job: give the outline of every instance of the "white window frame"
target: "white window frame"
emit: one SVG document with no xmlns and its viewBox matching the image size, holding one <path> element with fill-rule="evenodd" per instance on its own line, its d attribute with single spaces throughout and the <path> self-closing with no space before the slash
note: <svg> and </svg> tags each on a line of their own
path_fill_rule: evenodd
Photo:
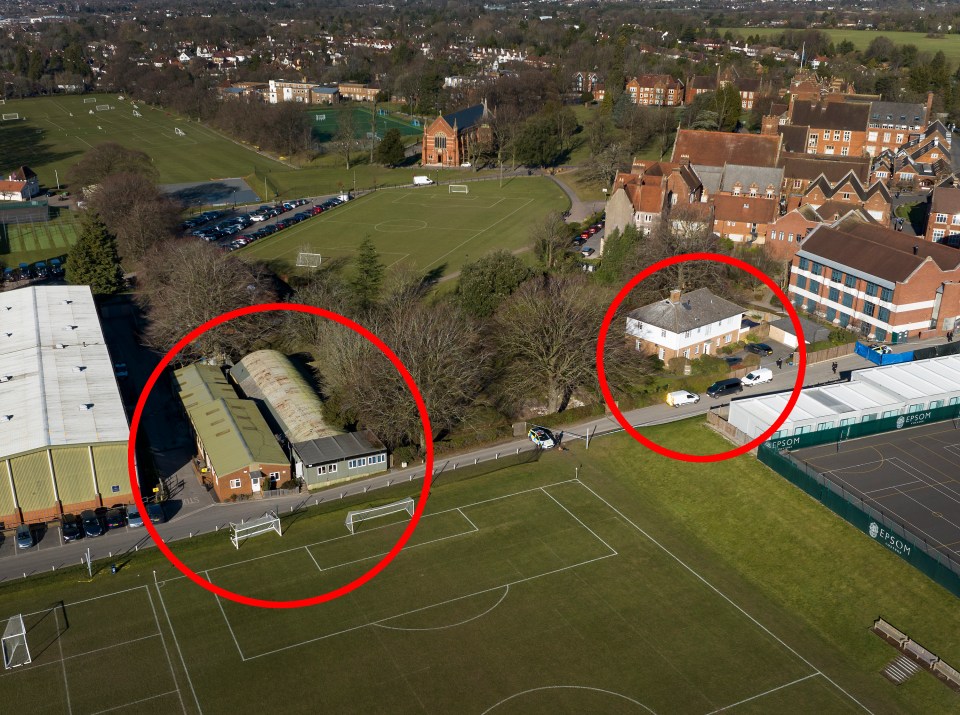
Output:
<svg viewBox="0 0 960 715">
<path fill-rule="evenodd" d="M 229 485 L 231 489 L 237 489 L 242 488 L 242 479 L 230 479 Z"/>
</svg>

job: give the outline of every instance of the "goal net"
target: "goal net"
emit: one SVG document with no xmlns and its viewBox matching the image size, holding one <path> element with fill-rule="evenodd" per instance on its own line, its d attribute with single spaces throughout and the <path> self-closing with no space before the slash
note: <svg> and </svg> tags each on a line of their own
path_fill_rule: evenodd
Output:
<svg viewBox="0 0 960 715">
<path fill-rule="evenodd" d="M 391 514 L 406 511 L 412 518 L 415 508 L 415 503 L 413 499 L 409 497 L 402 500 L 381 506 L 349 511 L 346 517 L 345 525 L 352 535 L 355 531 L 355 528 L 359 523 Z"/>
<path fill-rule="evenodd" d="M 142 114 L 139 112 L 135 110 L 133 110 L 132 114 L 133 116 L 138 118 L 142 117 Z"/>
<path fill-rule="evenodd" d="M 185 132 L 181 129 L 179 128 L 175 128 L 174 131 L 175 135 L 183 137 L 184 136 L 186 136 Z"/>
<path fill-rule="evenodd" d="M 2 121 L 16 120 L 20 119 L 18 113 L 2 113 Z"/>
<path fill-rule="evenodd" d="M 32 662 L 26 635 L 26 630 L 22 614 L 17 614 L 8 620 L 2 639 L 2 647 L 5 669 L 9 669 L 27 664 Z"/>
<path fill-rule="evenodd" d="M 322 257 L 319 253 L 306 252 L 300 251 L 298 255 L 296 266 L 301 267 L 307 267 L 316 268 L 321 265 Z"/>
<path fill-rule="evenodd" d="M 235 548 L 239 549 L 240 541 L 272 531 L 282 536 L 281 522 L 275 512 L 266 512 L 263 516 L 247 521 L 242 521 L 239 523 L 231 523 L 231 534 L 230 538 Z"/>
<path fill-rule="evenodd" d="M 95 97 L 93 98 L 84 98 L 82 102 L 86 104 L 91 103 L 96 103 L 97 99 Z"/>
<path fill-rule="evenodd" d="M 106 111 L 111 109 L 111 105 L 96 105 L 95 108 L 98 111 Z"/>
<path fill-rule="evenodd" d="M 451 184 L 448 188 L 448 193 L 460 193 L 469 194 L 469 188 L 467 185 L 463 185 Z"/>
</svg>

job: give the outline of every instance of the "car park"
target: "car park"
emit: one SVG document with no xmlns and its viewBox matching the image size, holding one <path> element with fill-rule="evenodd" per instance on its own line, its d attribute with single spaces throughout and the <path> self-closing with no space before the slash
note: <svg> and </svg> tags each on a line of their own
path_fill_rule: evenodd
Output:
<svg viewBox="0 0 960 715">
<path fill-rule="evenodd" d="M 543 449 L 550 449 L 556 445 L 556 441 L 551 431 L 545 427 L 533 426 L 528 432 L 528 436 L 531 441 L 539 447 Z"/>
<path fill-rule="evenodd" d="M 166 520 L 166 515 L 162 503 L 151 503 L 146 505 L 147 516 L 152 523 L 164 523 Z"/>
<path fill-rule="evenodd" d="M 61 534 L 64 542 L 70 542 L 83 537 L 83 528 L 78 518 L 75 514 L 69 513 L 61 516 Z"/>
<path fill-rule="evenodd" d="M 717 398 L 741 392 L 743 388 L 741 380 L 737 378 L 731 378 L 729 379 L 721 380 L 714 383 L 707 389 L 707 394 L 712 398 Z"/>
<path fill-rule="evenodd" d="M 136 504 L 129 504 L 125 508 L 127 519 L 127 525 L 131 528 L 138 528 L 144 525 L 143 519 Z"/>
<path fill-rule="evenodd" d="M 109 529 L 121 528 L 125 523 L 125 516 L 123 512 L 120 508 L 112 508 L 107 511 L 105 519 L 106 524 Z"/>
<path fill-rule="evenodd" d="M 741 379 L 742 384 L 745 386 L 751 386 L 764 383 L 771 382 L 773 378 L 773 374 L 771 370 L 767 368 L 756 368 Z"/>
<path fill-rule="evenodd" d="M 666 403 L 676 408 L 685 405 L 692 404 L 696 404 L 700 401 L 700 397 L 698 394 L 689 392 L 685 390 L 670 392 L 666 397 Z"/>
<path fill-rule="evenodd" d="M 20 548 L 29 548 L 33 546 L 35 542 L 33 533 L 29 525 L 25 524 L 21 524 L 16 528 L 15 537 L 16 544 Z"/>
<path fill-rule="evenodd" d="M 39 279 L 47 278 L 49 273 L 47 265 L 45 261 L 39 261 L 35 263 L 33 268 L 35 276 Z"/>
<path fill-rule="evenodd" d="M 745 348 L 746 351 L 762 356 L 768 356 L 773 353 L 773 349 L 768 345 L 764 343 L 748 343 Z"/>
<path fill-rule="evenodd" d="M 84 534 L 89 537 L 95 537 L 103 535 L 106 530 L 102 517 L 93 510 L 84 510 L 81 514 L 81 518 Z"/>
</svg>

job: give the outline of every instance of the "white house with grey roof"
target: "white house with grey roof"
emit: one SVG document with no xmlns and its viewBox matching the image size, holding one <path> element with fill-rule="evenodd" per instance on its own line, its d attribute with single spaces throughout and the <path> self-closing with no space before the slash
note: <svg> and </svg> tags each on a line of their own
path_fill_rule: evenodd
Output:
<svg viewBox="0 0 960 715">
<path fill-rule="evenodd" d="M 656 355 L 660 360 L 667 361 L 676 357 L 695 359 L 704 355 L 715 354 L 722 346 L 738 341 L 745 309 L 714 294 L 707 288 L 700 288 L 686 293 L 676 290 L 672 290 L 669 298 L 639 308 L 629 313 L 626 320 L 627 337 L 633 340 L 638 351 Z"/>
</svg>

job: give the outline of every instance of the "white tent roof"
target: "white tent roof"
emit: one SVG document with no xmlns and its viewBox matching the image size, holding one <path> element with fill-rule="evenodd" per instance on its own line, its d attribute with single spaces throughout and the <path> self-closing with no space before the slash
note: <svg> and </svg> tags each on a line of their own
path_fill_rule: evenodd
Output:
<svg viewBox="0 0 960 715">
<path fill-rule="evenodd" d="M 129 433 L 126 417 L 110 357 L 104 339 L 89 286 L 32 286 L 0 294 L 0 458 L 49 446 L 126 441 Z"/>
</svg>

